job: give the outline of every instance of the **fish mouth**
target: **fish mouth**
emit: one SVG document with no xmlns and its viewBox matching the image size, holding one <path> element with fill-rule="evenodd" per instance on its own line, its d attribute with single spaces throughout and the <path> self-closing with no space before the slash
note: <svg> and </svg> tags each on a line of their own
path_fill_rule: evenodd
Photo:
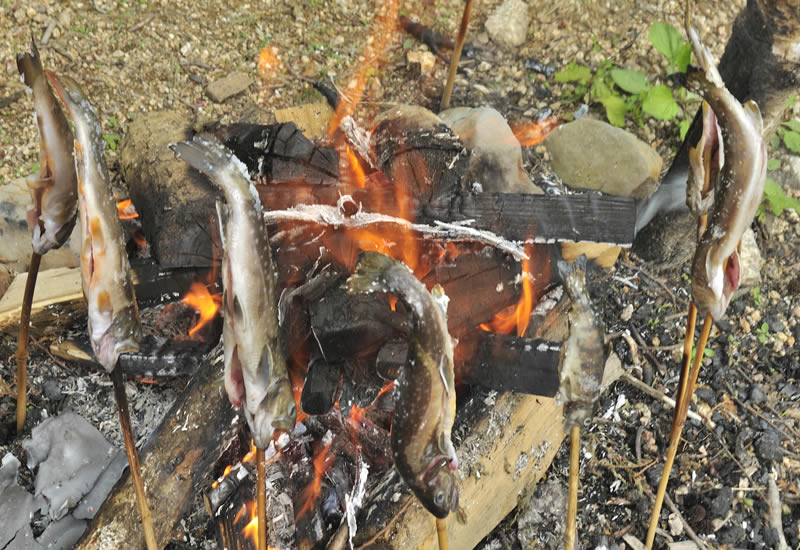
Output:
<svg viewBox="0 0 800 550">
<path fill-rule="evenodd" d="M 436 470 L 442 463 L 446 463 L 450 471 L 456 471 L 458 465 L 457 461 L 446 455 L 437 455 L 431 459 L 426 467 L 423 471 L 421 476 L 423 479 L 427 479 L 430 473 Z"/>
</svg>

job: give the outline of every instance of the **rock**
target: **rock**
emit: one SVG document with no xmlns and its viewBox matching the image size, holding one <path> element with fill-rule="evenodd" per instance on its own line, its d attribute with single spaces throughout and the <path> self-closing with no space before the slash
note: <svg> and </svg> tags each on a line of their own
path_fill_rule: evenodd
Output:
<svg viewBox="0 0 800 550">
<path fill-rule="evenodd" d="M 11 282 L 11 274 L 8 268 L 4 263 L 0 263 L 0 298 L 2 298 L 5 293 L 8 289 Z"/>
<path fill-rule="evenodd" d="M 744 539 L 746 533 L 742 527 L 735 524 L 721 530 L 718 534 L 718 539 L 721 544 L 733 545 Z"/>
<path fill-rule="evenodd" d="M 633 251 L 643 259 L 658 266 L 671 267 L 677 265 L 685 265 L 692 260 L 696 246 L 697 220 L 690 212 L 673 212 L 657 216 L 635 237 Z M 743 301 L 737 300 L 734 305 Z"/>
<path fill-rule="evenodd" d="M 776 461 L 780 461 L 783 456 L 780 445 L 780 438 L 772 432 L 763 432 L 756 442 L 756 453 L 759 458 L 763 460 Z"/>
<path fill-rule="evenodd" d="M 426 74 L 432 71 L 436 62 L 436 57 L 432 52 L 425 50 L 426 51 L 409 50 L 406 55 L 407 68 L 415 75 Z"/>
<path fill-rule="evenodd" d="M 715 405 L 717 401 L 716 398 L 716 393 L 712 389 L 705 387 L 696 387 L 695 394 L 697 397 L 711 406 Z"/>
<path fill-rule="evenodd" d="M 245 91 L 252 83 L 251 79 L 246 73 L 238 72 L 232 72 L 226 76 L 209 84 L 206 89 L 206 95 L 214 102 L 221 103 L 228 99 Z"/>
<path fill-rule="evenodd" d="M 736 296 L 744 294 L 748 292 L 750 288 L 757 286 L 760 282 L 760 276 L 762 260 L 759 248 L 753 230 L 749 227 L 743 235 L 740 256 L 740 286 L 734 294 Z"/>
<path fill-rule="evenodd" d="M 0 257 L 9 271 L 16 272 L 27 272 L 32 251 L 31 240 L 31 233 L 27 226 L 26 213 L 32 207 L 32 203 L 27 185 L 27 178 L 18 178 L 0 187 Z M 42 257 L 40 270 L 44 270 L 59 267 L 77 267 L 80 263 L 80 220 L 78 220 L 70 238 L 61 248 L 51 250 Z"/>
<path fill-rule="evenodd" d="M 750 402 L 754 404 L 759 404 L 763 403 L 766 399 L 765 395 L 758 384 L 754 384 L 750 389 L 749 398 Z"/>
<path fill-rule="evenodd" d="M 774 314 L 770 314 L 765 319 L 769 327 L 770 331 L 775 332 L 782 332 L 784 329 L 784 324 L 778 315 Z"/>
<path fill-rule="evenodd" d="M 734 498 L 732 489 L 729 487 L 724 487 L 717 492 L 717 496 L 712 500 L 710 510 L 714 517 L 723 518 L 726 516 L 731 507 Z"/>
<path fill-rule="evenodd" d="M 615 195 L 628 196 L 640 199 L 648 197 L 656 190 L 663 162 L 659 154 L 651 147 L 630 133 L 604 122 L 584 118 L 562 125 L 551 133 L 544 143 L 552 157 L 552 167 L 565 184 L 574 189 L 592 189 Z"/>
<path fill-rule="evenodd" d="M 530 18 L 528 11 L 528 5 L 522 0 L 505 0 L 487 19 L 485 26 L 491 40 L 503 47 L 512 48 L 522 45 L 525 41 Z"/>
<path fill-rule="evenodd" d="M 63 396 L 59 383 L 52 379 L 50 379 L 44 382 L 43 388 L 44 394 L 47 399 L 52 401 L 56 401 L 60 400 Z"/>
<path fill-rule="evenodd" d="M 439 113 L 439 117 L 461 140 L 470 152 L 469 167 L 465 180 L 468 186 L 479 183 L 484 192 L 534 193 L 541 194 L 541 190 L 532 183 L 523 168 L 521 146 L 504 117 L 497 111 L 489 107 L 470 108 L 458 107 Z"/>
<path fill-rule="evenodd" d="M 334 111 L 327 102 L 316 102 L 294 107 L 290 107 L 276 110 L 274 114 L 276 121 L 280 123 L 289 122 L 294 122 L 297 127 L 304 135 L 310 139 L 321 138 L 327 136 L 327 128 Z"/>
<path fill-rule="evenodd" d="M 0 548 L 6 548 L 10 541 L 20 537 L 19 533 L 26 525 L 30 531 L 29 522 L 36 508 L 33 496 L 17 484 L 17 474 L 20 463 L 13 454 L 9 453 L 4 456 L 0 465 L 0 515 L 3 519 L 0 523 Z M 18 548 L 26 548 L 23 544 Z"/>
</svg>

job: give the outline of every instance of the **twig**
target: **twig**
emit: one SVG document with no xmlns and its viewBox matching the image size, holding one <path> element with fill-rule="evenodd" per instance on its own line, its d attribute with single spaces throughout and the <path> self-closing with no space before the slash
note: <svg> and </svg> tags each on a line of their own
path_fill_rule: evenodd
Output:
<svg viewBox="0 0 800 550">
<path fill-rule="evenodd" d="M 439 518 L 437 517 L 435 521 L 436 527 L 439 550 L 448 550 L 447 526 L 446 522 L 446 518 Z"/>
<path fill-rule="evenodd" d="M 639 266 L 636 266 L 627 262 L 621 260 L 621 264 L 629 268 L 637 271 L 649 279 L 657 284 L 669 295 L 672 300 L 674 305 L 678 304 L 677 303 L 677 298 L 668 286 L 662 281 Z"/>
<path fill-rule="evenodd" d="M 662 392 L 646 384 L 626 372 L 620 376 L 620 378 L 641 391 L 661 401 L 674 409 L 676 405 L 675 400 L 666 395 Z M 701 415 L 698 413 L 690 410 L 686 412 L 688 418 L 706 425 L 712 432 L 716 426 L 715 422 L 709 417 Z"/>
<path fill-rule="evenodd" d="M 74 63 L 74 58 L 64 49 L 59 46 L 55 43 L 51 46 L 52 49 L 66 58 L 70 63 Z"/>
<path fill-rule="evenodd" d="M 263 449 L 257 449 L 256 455 L 257 471 L 257 520 L 258 542 L 258 550 L 267 550 L 266 508 L 266 488 L 265 461 L 265 454 Z"/>
<path fill-rule="evenodd" d="M 182 67 L 197 67 L 209 71 L 214 69 L 209 65 L 201 62 L 193 61 L 180 61 L 179 64 Z"/>
<path fill-rule="evenodd" d="M 576 536 L 577 510 L 579 471 L 580 441 L 580 425 L 573 425 L 570 430 L 570 462 L 568 492 L 568 499 L 567 516 L 565 530 L 565 550 L 572 550 L 575 548 Z"/>
<path fill-rule="evenodd" d="M 40 40 L 40 45 L 46 45 L 50 38 L 56 26 L 57 22 L 55 18 L 51 18 Z"/>
<path fill-rule="evenodd" d="M 789 550 L 783 531 L 781 512 L 781 508 L 780 495 L 774 478 L 770 475 L 768 481 L 767 501 L 768 505 L 768 523 L 770 527 L 777 531 L 779 540 L 776 550 Z"/>
<path fill-rule="evenodd" d="M 469 22 L 472 8 L 473 0 L 466 0 L 466 1 L 454 49 L 451 56 L 448 75 L 440 105 L 440 111 L 448 109 L 458 66 L 461 56 Z"/>
<path fill-rule="evenodd" d="M 401 516 L 414 500 L 415 499 L 406 499 L 405 504 L 401 508 L 387 524 L 387 525 L 366 541 L 361 545 L 356 548 L 356 550 L 363 550 L 369 548 L 385 533 L 386 533 Z"/>
<path fill-rule="evenodd" d="M 16 425 L 18 434 L 22 432 L 26 418 L 27 368 L 30 319 L 33 298 L 42 255 L 32 252 L 30 264 L 25 286 L 20 317 L 20 325 L 16 355 L 17 371 L 17 392 Z"/>
<path fill-rule="evenodd" d="M 696 534 L 669 496 L 665 494 L 665 502 L 670 510 L 679 518 L 683 527 L 687 534 L 698 547 L 700 550 L 707 548 L 706 543 Z"/>
<path fill-rule="evenodd" d="M 151 15 L 142 20 L 134 25 L 129 29 L 129 32 L 135 32 L 139 30 L 150 23 L 155 18 L 155 14 L 151 14 Z"/>
</svg>

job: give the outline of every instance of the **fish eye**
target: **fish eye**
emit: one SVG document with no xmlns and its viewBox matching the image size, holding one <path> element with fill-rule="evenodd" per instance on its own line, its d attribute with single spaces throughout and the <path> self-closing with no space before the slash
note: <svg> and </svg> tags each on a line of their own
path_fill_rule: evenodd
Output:
<svg viewBox="0 0 800 550">
<path fill-rule="evenodd" d="M 440 507 L 444 505 L 444 492 L 440 490 L 441 491 L 437 491 L 434 495 L 434 502 L 436 506 Z"/>
</svg>

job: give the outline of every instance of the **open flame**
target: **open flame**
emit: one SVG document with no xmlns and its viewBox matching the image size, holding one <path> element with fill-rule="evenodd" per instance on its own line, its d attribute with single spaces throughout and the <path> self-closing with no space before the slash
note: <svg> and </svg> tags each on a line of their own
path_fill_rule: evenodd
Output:
<svg viewBox="0 0 800 550">
<path fill-rule="evenodd" d="M 276 47 L 266 46 L 260 51 L 257 64 L 257 75 L 263 80 L 270 80 L 278 73 L 281 63 L 277 56 L 278 51 Z"/>
<path fill-rule="evenodd" d="M 360 57 L 360 62 L 355 74 L 346 85 L 346 93 L 342 95 L 341 100 L 329 124 L 327 137 L 331 138 L 339 127 L 342 119 L 351 114 L 362 97 L 368 79 L 375 67 L 384 50 L 393 36 L 397 18 L 397 8 L 398 0 L 384 0 L 376 15 L 374 26 Z"/>
<path fill-rule="evenodd" d="M 120 219 L 134 219 L 139 217 L 138 213 L 136 211 L 131 199 L 125 199 L 117 203 L 118 214 Z"/>
<path fill-rule="evenodd" d="M 512 123 L 511 126 L 514 135 L 522 147 L 530 147 L 538 144 L 545 140 L 549 134 L 557 128 L 562 122 L 561 118 L 556 116 L 552 116 L 539 120 L 522 123 Z"/>
<path fill-rule="evenodd" d="M 363 188 L 366 186 L 366 180 L 364 171 L 359 162 L 357 156 L 353 153 L 348 145 L 345 150 L 347 155 L 350 171 L 352 172 L 353 182 L 356 187 Z"/>
<path fill-rule="evenodd" d="M 210 294 L 205 284 L 198 282 L 193 282 L 188 293 L 182 300 L 183 303 L 196 309 L 199 313 L 200 317 L 197 323 L 189 331 L 189 336 L 192 337 L 212 320 L 213 320 L 221 304 L 221 296 Z"/>
<path fill-rule="evenodd" d="M 520 337 L 525 335 L 536 298 L 533 291 L 533 284 L 535 277 L 533 270 L 533 263 L 534 259 L 532 243 L 526 243 L 525 251 L 528 258 L 522 261 L 521 280 L 521 294 L 519 302 L 497 313 L 493 319 L 487 323 L 481 324 L 480 327 L 483 331 L 508 334 L 515 332 Z"/>
<path fill-rule="evenodd" d="M 303 490 L 301 494 L 301 502 L 303 503 L 296 515 L 296 520 L 298 520 L 306 513 L 313 509 L 314 504 L 321 492 L 321 486 L 322 478 L 333 462 L 333 456 L 329 454 L 330 447 L 332 446 L 333 440 L 323 447 L 317 454 L 313 460 L 314 478 Z"/>
</svg>

